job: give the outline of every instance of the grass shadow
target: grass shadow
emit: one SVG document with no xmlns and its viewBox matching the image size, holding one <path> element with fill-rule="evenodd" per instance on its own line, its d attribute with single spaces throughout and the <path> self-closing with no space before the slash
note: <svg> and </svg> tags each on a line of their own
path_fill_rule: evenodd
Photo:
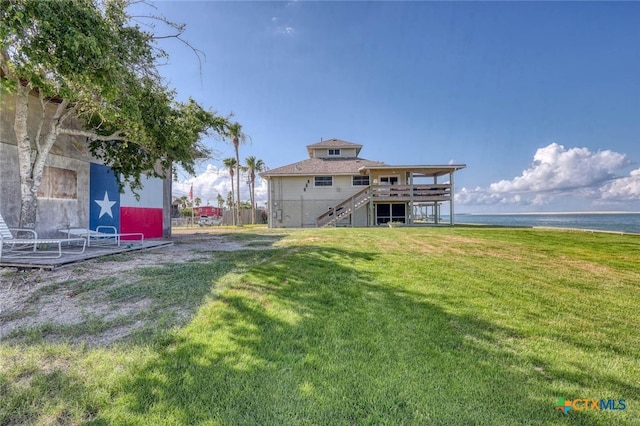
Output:
<svg viewBox="0 0 640 426">
<path fill-rule="evenodd" d="M 468 315 L 451 314 L 424 294 L 386 285 L 362 265 L 378 261 L 375 253 L 311 246 L 290 248 L 275 255 L 267 265 L 255 267 L 219 295 L 213 303 L 203 308 L 189 326 L 166 341 L 155 360 L 141 367 L 121 387 L 127 390 L 125 411 L 133 416 L 133 422 L 252 424 L 564 424 L 566 420 L 552 405 L 557 397 L 557 390 L 534 372 L 516 368 L 526 361 L 507 349 L 501 341 L 514 335 L 513 331 Z M 595 416 L 581 416 L 581 424 L 605 424 Z M 106 419 L 118 417 L 116 411 L 104 414 Z"/>
<path fill-rule="evenodd" d="M 62 406 L 81 407 L 72 417 L 95 424 L 437 424 L 448 425 L 511 424 L 612 424 L 633 424 L 632 414 L 575 412 L 567 416 L 552 408 L 558 396 L 570 397 L 569 390 L 590 385 L 588 375 L 560 372 L 546 357 L 517 352 L 510 342 L 526 338 L 521 331 L 452 307 L 465 301 L 436 291 L 421 291 L 420 285 L 404 286 L 379 273 L 381 263 L 391 259 L 366 248 L 348 250 L 311 243 L 274 250 L 220 253 L 219 263 L 167 264 L 148 274 L 138 288 L 110 294 L 114 303 L 154 297 L 154 309 L 164 313 L 174 305 L 186 305 L 193 318 L 184 328 L 171 328 L 169 323 L 121 346 L 125 350 L 149 350 L 146 356 L 134 359 L 96 398 L 82 399 L 80 392 L 95 393 L 97 387 L 87 386 L 81 377 L 72 376 L 59 382 L 58 394 L 73 390 Z M 600 373 L 601 388 L 609 389 L 617 395 L 583 395 L 637 398 L 638 386 Z M 10 397 L 11 404 L 18 404 L 20 390 L 0 376 L 0 397 Z M 47 386 L 36 388 L 36 395 L 26 399 L 26 404 L 44 400 L 52 390 Z M 473 272 L 461 271 L 460 277 L 471 277 Z M 428 288 L 434 283 L 427 280 L 421 285 Z M 0 423 L 9 422 L 0 415 Z"/>
</svg>

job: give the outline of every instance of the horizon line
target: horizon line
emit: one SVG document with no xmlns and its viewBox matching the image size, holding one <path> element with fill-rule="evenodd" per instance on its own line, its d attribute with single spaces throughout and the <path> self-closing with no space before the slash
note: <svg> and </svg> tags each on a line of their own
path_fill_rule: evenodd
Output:
<svg viewBox="0 0 640 426">
<path fill-rule="evenodd" d="M 467 213 L 455 213 L 461 215 L 565 215 L 598 214 L 640 214 L 640 211 L 572 211 L 542 211 L 540 212 L 512 212 L 490 213 L 484 213 L 486 212 L 478 213 L 471 212 Z"/>
</svg>

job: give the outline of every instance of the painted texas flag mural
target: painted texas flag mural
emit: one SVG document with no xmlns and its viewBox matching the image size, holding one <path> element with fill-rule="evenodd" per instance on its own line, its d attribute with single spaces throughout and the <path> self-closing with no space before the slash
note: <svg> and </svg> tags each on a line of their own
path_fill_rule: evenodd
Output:
<svg viewBox="0 0 640 426">
<path fill-rule="evenodd" d="M 123 195 L 119 193 L 117 182 L 114 174 L 110 167 L 94 163 L 90 164 L 90 217 L 89 224 L 90 228 L 95 230 L 97 226 L 106 225 L 116 227 L 119 233 L 143 233 L 146 238 L 161 238 L 163 234 L 163 180 L 158 178 L 152 178 L 142 179 L 143 188 L 138 191 L 139 201 L 127 187 Z"/>
</svg>

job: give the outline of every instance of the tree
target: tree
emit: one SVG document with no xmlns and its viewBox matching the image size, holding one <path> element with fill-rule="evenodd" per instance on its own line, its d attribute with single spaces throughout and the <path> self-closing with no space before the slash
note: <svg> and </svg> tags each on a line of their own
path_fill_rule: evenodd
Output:
<svg viewBox="0 0 640 426">
<path fill-rule="evenodd" d="M 188 199 L 187 196 L 181 196 L 179 199 L 181 208 L 187 208 L 190 204 Z"/>
<path fill-rule="evenodd" d="M 225 201 L 223 197 L 222 197 L 220 193 L 219 192 L 217 198 L 218 208 L 222 208 L 224 207 L 224 203 Z"/>
<path fill-rule="evenodd" d="M 234 201 L 233 192 L 231 191 L 229 191 L 227 195 L 226 201 L 229 208 L 232 212 L 233 214 L 233 209 Z"/>
<path fill-rule="evenodd" d="M 236 202 L 239 207 L 240 204 L 240 168 L 239 145 L 245 142 L 247 137 L 242 131 L 242 125 L 237 122 L 228 123 L 225 129 L 225 133 L 231 140 L 234 147 L 236 164 Z M 237 212 L 237 216 L 235 222 L 236 225 L 241 225 L 240 209 L 238 207 Z"/>
<path fill-rule="evenodd" d="M 18 146 L 21 199 L 20 227 L 35 228 L 38 202 L 37 195 L 47 157 L 60 136 L 85 137 L 91 154 L 111 166 L 121 187 L 127 183 L 134 190 L 141 187 L 141 175 L 146 174 L 160 178 L 176 164 L 193 174 L 195 159 L 208 156 L 209 151 L 200 141 L 206 135 L 220 134 L 228 125 L 227 120 L 204 108 L 191 99 L 181 103 L 174 99 L 175 93 L 164 85 L 157 69 L 158 62 L 168 55 L 156 45 L 155 35 L 130 24 L 131 18 L 126 11 L 129 0 L 103 1 L 99 0 L 49 1 L 27 0 L 0 0 L 0 94 L 12 94 L 15 100 L 14 131 Z M 154 16 L 177 31 L 173 36 L 179 39 L 184 27 Z M 30 135 L 30 128 L 38 130 Z"/>
<path fill-rule="evenodd" d="M 199 207 L 202 201 L 199 197 L 196 197 L 193 201 L 193 202 L 195 206 L 195 207 Z"/>
<path fill-rule="evenodd" d="M 228 170 L 229 174 L 231 178 L 231 190 L 230 192 L 232 201 L 230 205 L 227 200 L 228 205 L 232 211 L 232 222 L 234 226 L 236 223 L 236 214 L 233 208 L 234 190 L 233 183 L 234 173 L 238 166 L 237 162 L 235 158 L 230 157 L 223 160 L 224 165 Z"/>
<path fill-rule="evenodd" d="M 192 218 L 193 216 L 193 208 L 191 207 L 180 208 L 180 215 L 183 217 Z"/>
<path fill-rule="evenodd" d="M 250 194 L 250 198 L 252 209 L 252 224 L 256 224 L 255 192 L 255 181 L 256 173 L 259 173 L 265 170 L 265 165 L 264 160 L 258 159 L 254 156 L 250 156 L 245 159 L 246 165 L 249 175 Z"/>
</svg>

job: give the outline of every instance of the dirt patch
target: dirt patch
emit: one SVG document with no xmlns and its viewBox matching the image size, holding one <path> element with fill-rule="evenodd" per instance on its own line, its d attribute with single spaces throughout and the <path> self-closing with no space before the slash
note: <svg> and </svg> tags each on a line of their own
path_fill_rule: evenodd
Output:
<svg viewBox="0 0 640 426">
<path fill-rule="evenodd" d="M 235 241 L 228 236 L 211 234 L 177 234 L 173 235 L 174 244 L 153 250 L 134 252 L 96 259 L 53 271 L 36 269 L 21 271 L 15 268 L 0 268 L 0 340 L 13 340 L 18 331 L 46 328 L 47 340 L 55 340 L 58 331 L 76 327 L 71 341 L 97 346 L 107 345 L 127 337 L 137 330 L 149 325 L 141 314 L 149 310 L 152 304 L 150 300 L 145 298 L 115 303 L 102 295 L 111 289 L 135 284 L 140 276 L 135 272 L 141 268 L 160 267 L 167 264 L 191 262 L 209 259 L 216 251 L 259 250 L 272 247 L 266 240 Z M 182 318 L 186 315 L 176 307 L 175 315 Z"/>
</svg>

